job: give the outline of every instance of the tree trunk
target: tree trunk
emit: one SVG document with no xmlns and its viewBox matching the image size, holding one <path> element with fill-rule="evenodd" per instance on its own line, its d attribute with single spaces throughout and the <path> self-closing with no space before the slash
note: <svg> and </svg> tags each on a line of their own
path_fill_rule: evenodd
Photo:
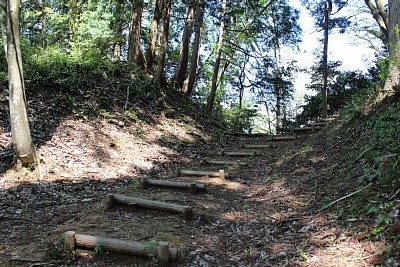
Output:
<svg viewBox="0 0 400 267">
<path fill-rule="evenodd" d="M 26 106 L 26 102 L 22 64 L 22 59 L 20 45 L 19 18 L 20 0 L 8 0 L 7 3 L 6 26 L 6 38 L 7 48 L 6 53 L 8 65 L 9 87 L 10 122 L 17 157 L 21 162 L 23 166 L 28 166 L 36 161 L 36 156 L 34 146 L 31 137 Z"/>
<path fill-rule="evenodd" d="M 249 56 L 247 55 L 246 54 L 243 63 L 243 65 L 239 74 L 239 85 L 240 83 L 239 92 L 239 110 L 243 109 L 242 108 L 243 101 L 244 91 L 245 88 L 244 83 L 246 77 L 245 73 L 246 69 L 247 62 L 248 64 Z"/>
<path fill-rule="evenodd" d="M 161 44 L 157 68 L 154 78 L 154 82 L 157 84 L 161 85 L 163 78 L 165 63 L 166 56 L 168 47 L 169 25 L 170 23 L 171 1 L 172 0 L 165 0 L 163 4 L 163 21 L 162 26 L 160 32 L 160 38 Z"/>
<path fill-rule="evenodd" d="M 325 118 L 328 116 L 327 92 L 328 67 L 328 49 L 329 27 L 329 23 L 330 15 L 332 11 L 332 2 L 333 1 L 329 0 L 325 2 L 324 19 L 324 35 L 323 56 L 323 85 L 321 90 L 322 106 L 322 117 Z"/>
<path fill-rule="evenodd" d="M 195 35 L 192 50 L 192 55 L 190 68 L 188 76 L 187 81 L 184 85 L 183 90 L 189 98 L 192 96 L 194 85 L 196 78 L 197 71 L 199 59 L 199 54 L 201 43 L 202 34 L 203 28 L 204 6 L 203 0 L 198 0 L 195 13 Z"/>
<path fill-rule="evenodd" d="M 189 50 L 190 39 L 192 34 L 193 23 L 194 17 L 194 8 L 193 1 L 190 1 L 188 9 L 188 11 L 186 19 L 185 28 L 183 32 L 182 37 L 179 62 L 175 72 L 174 81 L 176 87 L 180 89 L 182 89 L 186 76 L 188 64 Z"/>
<path fill-rule="evenodd" d="M 388 29 L 389 31 L 388 35 L 389 39 L 389 73 L 384 87 L 384 91 L 400 91 L 400 46 L 399 48 L 400 42 L 400 35 L 399 31 L 400 21 L 400 0 L 389 0 L 389 25 Z"/>
<path fill-rule="evenodd" d="M 218 76 L 221 58 L 222 49 L 224 32 L 225 28 L 225 19 L 224 19 L 226 8 L 227 0 L 222 0 L 221 15 L 219 32 L 218 45 L 217 44 L 216 58 L 214 66 L 212 81 L 212 84 L 210 94 L 208 98 L 207 108 L 207 112 L 210 116 L 211 115 L 213 108 L 216 93 Z"/>
<path fill-rule="evenodd" d="M 112 29 L 115 33 L 114 51 L 113 54 L 114 59 L 120 61 L 121 59 L 121 55 L 123 36 L 123 22 L 124 4 L 124 0 L 115 0 L 115 11 L 113 25 L 113 29 Z"/>
<path fill-rule="evenodd" d="M 47 44 L 46 39 L 47 23 L 47 19 L 46 8 L 47 4 L 46 1 L 43 1 L 41 4 L 41 21 L 42 27 L 40 33 L 41 33 L 40 35 L 42 46 L 42 48 L 45 48 Z"/>
<path fill-rule="evenodd" d="M 162 14 L 163 6 L 163 0 L 156 0 L 154 13 L 153 18 L 148 36 L 148 45 L 146 53 L 146 69 L 152 72 L 153 71 L 153 67 L 155 63 L 156 45 L 160 22 Z"/>
<path fill-rule="evenodd" d="M 3 44 L 3 48 L 5 52 L 6 56 L 7 54 L 7 50 L 6 33 L 6 17 L 7 7 L 6 0 L 0 0 L 0 19 L 1 33 L 4 40 Z"/>
<path fill-rule="evenodd" d="M 142 16 L 143 8 L 143 0 L 131 0 L 131 13 L 129 33 L 128 57 L 128 61 L 130 64 L 142 67 L 144 66 L 144 58 L 140 43 L 141 31 Z"/>
<path fill-rule="evenodd" d="M 79 27 L 81 12 L 82 14 L 82 7 L 86 0 L 80 0 L 74 1 L 75 0 L 70 0 L 68 1 L 69 13 L 68 11 L 69 19 L 69 20 L 70 42 L 76 42 L 77 40 L 77 35 Z"/>
<path fill-rule="evenodd" d="M 379 27 L 382 34 L 380 37 L 384 44 L 387 44 L 388 40 L 388 22 L 387 13 L 384 8 L 384 6 L 382 2 L 382 0 L 376 0 L 377 6 L 375 6 L 373 2 L 370 0 L 365 0 L 365 2 L 369 9 L 373 17 L 377 23 Z"/>
</svg>

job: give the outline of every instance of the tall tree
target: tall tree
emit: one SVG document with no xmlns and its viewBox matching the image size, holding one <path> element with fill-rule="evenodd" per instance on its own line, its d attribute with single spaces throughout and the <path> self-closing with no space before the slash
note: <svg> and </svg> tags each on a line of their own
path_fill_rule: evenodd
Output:
<svg viewBox="0 0 400 267">
<path fill-rule="evenodd" d="M 385 83 L 384 90 L 387 91 L 400 91 L 400 30 L 400 0 L 389 0 L 389 11 L 388 26 L 389 64 L 389 71 L 387 79 Z"/>
<path fill-rule="evenodd" d="M 174 79 L 175 86 L 180 89 L 182 89 L 186 76 L 188 64 L 189 50 L 190 40 L 192 33 L 193 28 L 194 12 L 194 1 L 192 0 L 189 3 L 188 10 L 185 23 L 185 27 L 183 31 L 181 43 L 180 55 L 178 64 L 175 72 Z"/>
<path fill-rule="evenodd" d="M 21 162 L 23 166 L 28 166 L 37 161 L 35 150 L 31 137 L 27 112 L 22 63 L 22 58 L 20 44 L 20 34 L 19 23 L 20 6 L 21 2 L 18 0 L 8 0 L 1 5 L 6 8 L 5 17 L 5 28 L 6 54 L 8 66 L 9 86 L 10 123 L 17 157 Z"/>
<path fill-rule="evenodd" d="M 316 24 L 317 29 L 323 31 L 323 52 L 322 56 L 323 60 L 323 84 L 321 93 L 322 103 L 322 117 L 327 117 L 328 113 L 327 94 L 327 78 L 328 74 L 327 70 L 328 60 L 328 47 L 329 35 L 330 31 L 334 28 L 339 28 L 343 29 L 347 27 L 350 22 L 344 17 L 332 17 L 335 15 L 347 5 L 348 0 L 321 0 L 319 1 L 303 0 L 303 3 L 315 18 Z M 332 10 L 335 5 L 335 11 Z"/>
<path fill-rule="evenodd" d="M 145 61 L 142 50 L 140 41 L 141 33 L 142 16 L 143 8 L 143 0 L 131 0 L 131 14 L 129 30 L 128 58 L 128 62 L 133 65 L 140 66 L 138 67 L 143 67 Z"/>
<path fill-rule="evenodd" d="M 115 5 L 114 16 L 112 26 L 115 33 L 114 48 L 114 54 L 113 52 L 114 59 L 119 60 L 121 59 L 122 46 L 123 40 L 123 25 L 124 19 L 123 21 L 124 7 L 124 0 L 115 0 Z"/>
<path fill-rule="evenodd" d="M 170 19 L 171 7 L 171 0 L 164 0 L 163 3 L 163 10 L 162 23 L 160 31 L 160 50 L 159 54 L 157 67 L 156 72 L 153 79 L 155 83 L 160 84 L 162 83 L 164 72 L 166 56 L 168 48 L 169 32 Z"/>
<path fill-rule="evenodd" d="M 203 28 L 204 6 L 204 0 L 196 0 L 195 17 L 195 23 L 194 27 L 195 35 L 192 47 L 192 54 L 191 58 L 190 67 L 188 73 L 187 81 L 184 84 L 183 90 L 188 97 L 192 96 L 194 85 L 196 78 L 197 71 L 199 60 L 200 51 L 201 43 Z"/>
<path fill-rule="evenodd" d="M 207 102 L 207 112 L 210 116 L 211 115 L 213 108 L 216 92 L 217 88 L 217 84 L 219 72 L 221 58 L 223 41 L 224 40 L 225 22 L 225 14 L 226 10 L 227 0 L 222 0 L 222 3 L 220 15 L 220 21 L 219 34 L 217 46 L 216 51 L 216 57 L 213 70 L 212 83 L 210 93 Z"/>
<path fill-rule="evenodd" d="M 157 40 L 160 24 L 163 8 L 163 0 L 156 0 L 154 12 L 152 21 L 150 26 L 150 30 L 148 36 L 148 41 L 146 55 L 146 69 L 152 71 L 154 66 L 156 62 L 155 58 L 156 54 L 156 48 Z"/>
</svg>

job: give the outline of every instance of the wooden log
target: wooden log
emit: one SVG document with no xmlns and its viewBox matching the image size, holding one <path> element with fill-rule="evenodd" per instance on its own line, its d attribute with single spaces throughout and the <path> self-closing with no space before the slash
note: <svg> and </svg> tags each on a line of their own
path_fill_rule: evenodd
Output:
<svg viewBox="0 0 400 267">
<path fill-rule="evenodd" d="M 312 127 L 316 127 L 320 126 L 318 127 L 323 127 L 327 125 L 329 123 L 323 122 L 315 122 L 313 123 L 307 124 L 307 126 Z"/>
<path fill-rule="evenodd" d="M 168 188 L 179 189 L 190 189 L 195 192 L 198 191 L 205 191 L 206 189 L 206 185 L 201 183 L 194 183 L 184 182 L 174 181 L 158 180 L 154 179 L 142 178 L 141 181 L 141 186 L 144 190 L 145 189 L 151 186 L 158 187 Z"/>
<path fill-rule="evenodd" d="M 244 148 L 253 149 L 258 149 L 273 148 L 273 145 L 271 144 L 244 144 Z"/>
<path fill-rule="evenodd" d="M 138 256 L 156 255 L 160 259 L 161 256 L 163 263 L 167 261 L 176 261 L 178 257 L 178 250 L 175 248 L 170 248 L 168 243 L 164 242 L 160 242 L 159 246 L 155 245 L 149 245 L 134 241 L 126 241 L 117 239 L 93 236 L 88 235 L 78 234 L 72 231 L 70 231 L 63 234 L 64 241 L 64 245 L 65 244 L 67 236 L 70 240 L 73 236 L 73 243 L 75 244 L 75 248 L 89 249 L 93 250 L 97 247 L 100 247 L 102 251 L 105 251 Z M 166 265 L 160 265 L 163 266 L 168 266 Z"/>
<path fill-rule="evenodd" d="M 168 242 L 161 242 L 160 241 L 159 246 L 158 263 L 160 267 L 168 267 L 169 265 L 169 257 L 170 259 L 169 253 L 169 246 Z"/>
<path fill-rule="evenodd" d="M 217 171 L 219 172 L 207 171 L 197 171 L 191 170 L 177 169 L 176 171 L 176 175 L 179 176 L 185 175 L 190 176 L 202 176 L 217 177 L 221 177 L 220 172 L 224 170 Z M 228 178 L 229 177 L 228 173 L 224 173 L 224 177 Z"/>
<path fill-rule="evenodd" d="M 322 128 L 318 126 L 319 127 L 307 126 L 305 127 L 297 127 L 293 128 L 293 132 L 307 132 L 311 131 L 313 132 L 319 130 L 323 129 Z"/>
<path fill-rule="evenodd" d="M 276 136 L 271 136 L 267 139 L 270 141 L 278 141 L 295 140 L 299 138 L 295 135 L 274 135 Z"/>
<path fill-rule="evenodd" d="M 256 156 L 257 154 L 257 153 L 253 151 L 251 152 L 246 152 L 234 151 L 230 152 L 222 151 L 220 153 L 221 156 L 225 156 L 240 157 L 247 157 Z"/>
<path fill-rule="evenodd" d="M 328 123 L 333 121 L 337 119 L 335 118 L 322 118 L 317 121 L 318 122 L 328 122 Z"/>
<path fill-rule="evenodd" d="M 111 201 L 111 203 L 106 202 L 108 210 L 113 204 L 117 203 L 135 207 L 154 210 L 167 212 L 171 213 L 180 214 L 186 219 L 190 219 L 192 216 L 192 207 L 173 204 L 168 203 L 164 202 L 150 200 L 133 197 L 122 195 L 112 194 L 107 195 L 107 201 Z"/>
<path fill-rule="evenodd" d="M 63 234 L 64 243 L 64 249 L 67 253 L 72 254 L 75 250 L 75 245 L 76 247 L 75 240 L 75 232 L 73 231 L 68 231 Z"/>
<path fill-rule="evenodd" d="M 263 137 L 268 136 L 271 134 L 267 133 L 233 133 L 234 136 L 250 137 Z"/>
<path fill-rule="evenodd" d="M 215 160 L 205 159 L 201 162 L 204 164 L 225 165 L 232 165 L 247 166 L 247 162 L 242 161 L 238 160 L 234 161 L 218 160 Z"/>
</svg>

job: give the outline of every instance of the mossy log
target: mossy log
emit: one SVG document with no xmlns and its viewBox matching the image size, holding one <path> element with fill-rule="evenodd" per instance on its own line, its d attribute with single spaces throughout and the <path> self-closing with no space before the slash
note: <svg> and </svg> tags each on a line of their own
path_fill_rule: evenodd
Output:
<svg viewBox="0 0 400 267">
<path fill-rule="evenodd" d="M 145 189 L 152 186 L 155 187 L 159 187 L 177 189 L 189 189 L 193 191 L 193 192 L 200 191 L 205 191 L 206 189 L 206 185 L 201 183 L 194 183 L 184 182 L 174 181 L 158 180 L 154 179 L 142 178 L 141 181 L 141 186 L 144 190 Z"/>
<path fill-rule="evenodd" d="M 215 177 L 219 177 L 220 179 L 224 179 L 229 177 L 229 174 L 224 172 L 224 170 L 219 170 L 218 172 L 208 171 L 199 171 L 189 170 L 179 169 L 179 167 L 176 171 L 176 175 L 179 176 L 187 175 L 188 176 L 204 176 Z"/>
<path fill-rule="evenodd" d="M 158 257 L 159 266 L 168 266 L 169 261 L 176 261 L 178 257 L 178 250 L 175 248 L 171 248 L 167 242 L 161 242 L 157 245 L 149 245 L 134 241 L 127 241 L 111 238 L 100 237 L 88 235 L 78 234 L 73 231 L 69 231 L 63 234 L 64 244 L 64 249 L 69 253 L 73 253 L 77 248 L 94 250 L 98 248 L 104 251 L 145 257 L 150 255 L 154 255 Z"/>
<path fill-rule="evenodd" d="M 176 214 L 180 214 L 186 219 L 190 219 L 192 216 L 192 207 L 173 204 L 164 202 L 138 198 L 129 196 L 114 194 L 108 194 L 107 197 L 107 209 L 110 209 L 116 203 L 141 208 L 167 212 Z"/>
</svg>

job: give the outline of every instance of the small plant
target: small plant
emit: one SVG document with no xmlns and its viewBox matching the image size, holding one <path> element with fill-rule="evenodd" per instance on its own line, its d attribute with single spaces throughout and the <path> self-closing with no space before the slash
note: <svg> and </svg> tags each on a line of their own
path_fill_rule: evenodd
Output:
<svg viewBox="0 0 400 267">
<path fill-rule="evenodd" d="M 97 255 L 98 254 L 103 254 L 104 252 L 100 244 L 96 244 L 96 245 L 94 249 Z"/>
<path fill-rule="evenodd" d="M 250 205 L 247 203 L 243 205 L 242 208 L 242 209 L 246 210 L 250 209 Z"/>
<path fill-rule="evenodd" d="M 304 261 L 308 260 L 308 256 L 306 252 L 300 252 L 299 255 Z"/>
</svg>

